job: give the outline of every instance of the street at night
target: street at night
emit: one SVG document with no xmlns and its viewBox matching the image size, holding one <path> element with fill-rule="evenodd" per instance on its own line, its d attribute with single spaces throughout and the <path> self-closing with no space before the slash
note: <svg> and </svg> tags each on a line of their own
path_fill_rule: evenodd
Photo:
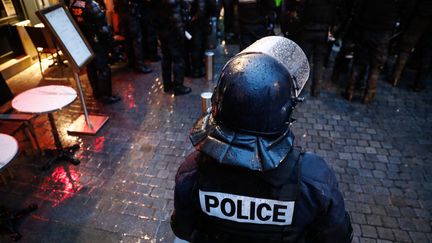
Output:
<svg viewBox="0 0 432 243">
<path fill-rule="evenodd" d="M 21 132 L 16 135 L 19 141 L 19 154 L 1 173 L 4 180 L 0 185 L 0 203 L 9 209 L 18 210 L 34 203 L 38 205 L 38 209 L 17 221 L 17 229 L 22 235 L 21 242 L 174 242 L 174 235 L 170 227 L 170 216 L 173 210 L 174 180 L 179 165 L 194 148 L 189 140 L 189 131 L 201 113 L 201 92 L 213 91 L 221 70 L 226 61 L 238 52 L 238 45 L 219 45 L 215 51 L 214 81 L 186 78 L 185 84 L 193 89 L 189 95 L 176 96 L 165 93 L 163 89 L 159 61 L 149 64 L 154 71 L 149 74 L 138 73 L 120 64 L 113 69 L 113 93 L 121 97 L 122 101 L 112 104 L 102 104 L 93 98 L 86 75 L 81 75 L 87 106 L 90 114 L 100 114 L 109 116 L 109 120 L 96 135 L 69 135 L 67 130 L 71 123 L 83 113 L 80 99 L 60 110 L 52 113 L 63 145 L 68 146 L 78 143 L 80 147 L 74 157 L 80 160 L 79 166 L 64 161 L 55 162 L 47 171 L 41 169 L 51 155 L 47 153 L 39 158 Z M 345 85 L 343 78 L 339 83 L 330 82 L 330 71 L 326 71 L 320 97 L 310 97 L 308 83 L 302 95 L 306 100 L 294 111 L 292 130 L 296 138 L 295 144 L 324 158 L 336 174 L 354 230 L 353 242 L 432 242 L 431 214 L 432 208 L 432 82 L 428 79 L 427 89 L 421 92 L 413 92 L 410 86 L 413 74 L 409 69 L 395 88 L 386 82 L 386 69 L 380 79 L 376 96 L 370 105 L 361 104 L 360 93 L 350 102 L 340 97 Z M 70 68 L 58 66 L 48 68 L 49 60 L 44 59 L 45 78 L 40 75 L 38 62 L 6 81 L 15 95 L 34 87 L 48 85 L 63 85 L 77 88 Z M 54 148 L 54 141 L 47 114 L 41 114 L 31 121 L 42 149 Z M 0 234 L 0 242 L 12 242 L 9 234 Z"/>
</svg>

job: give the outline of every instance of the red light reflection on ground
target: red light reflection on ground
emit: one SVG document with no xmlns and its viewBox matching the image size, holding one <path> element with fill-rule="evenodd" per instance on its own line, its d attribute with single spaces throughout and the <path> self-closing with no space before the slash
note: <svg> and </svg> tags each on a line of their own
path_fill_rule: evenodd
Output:
<svg viewBox="0 0 432 243">
<path fill-rule="evenodd" d="M 134 83 L 129 83 L 128 86 L 127 92 L 126 96 L 128 100 L 128 108 L 131 109 L 137 108 L 136 107 L 136 105 L 134 96 L 135 88 L 133 84 Z"/>
<path fill-rule="evenodd" d="M 55 201 L 52 207 L 56 207 L 61 203 L 71 198 L 78 192 L 83 188 L 78 182 L 82 175 L 81 173 L 75 170 L 73 165 L 69 165 L 67 168 L 60 166 L 55 169 L 50 176 L 45 178 L 41 185 L 40 190 L 46 193 L 47 200 L 53 200 Z"/>
<path fill-rule="evenodd" d="M 35 214 L 31 214 L 32 218 L 37 219 L 41 221 L 48 222 L 49 220 L 50 219 L 40 216 L 42 215 Z"/>
<path fill-rule="evenodd" d="M 97 152 L 101 152 L 103 150 L 105 141 L 105 137 L 103 136 L 99 137 L 98 136 L 95 140 L 94 151 Z"/>
</svg>

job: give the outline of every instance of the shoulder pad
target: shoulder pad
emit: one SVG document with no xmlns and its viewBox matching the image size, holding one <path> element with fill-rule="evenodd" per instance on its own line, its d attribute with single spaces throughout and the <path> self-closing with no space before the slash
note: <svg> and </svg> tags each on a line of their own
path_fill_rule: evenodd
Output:
<svg viewBox="0 0 432 243">
<path fill-rule="evenodd" d="M 301 174 L 302 179 L 307 181 L 311 181 L 315 183 L 330 185 L 334 184 L 336 182 L 336 178 L 333 171 L 331 169 L 324 159 L 317 155 L 309 152 L 303 154 L 301 165 L 301 170 L 302 176 Z"/>
</svg>

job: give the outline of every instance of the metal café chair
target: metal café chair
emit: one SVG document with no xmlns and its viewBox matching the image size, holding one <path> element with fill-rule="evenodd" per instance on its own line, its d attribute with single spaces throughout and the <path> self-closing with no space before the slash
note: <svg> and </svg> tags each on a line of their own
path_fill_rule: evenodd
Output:
<svg viewBox="0 0 432 243">
<path fill-rule="evenodd" d="M 36 114 L 16 113 L 12 113 L 13 109 L 11 105 L 11 101 L 14 96 L 4 79 L 2 75 L 0 75 L 0 133 L 10 134 L 8 135 L 15 136 L 18 132 L 22 131 L 27 141 L 30 141 L 31 147 L 35 153 L 39 156 L 42 154 L 38 140 L 33 126 L 31 122 L 37 115 Z"/>
<path fill-rule="evenodd" d="M 42 75 L 43 77 L 43 71 L 41 62 L 43 54 L 49 54 L 53 62 L 49 67 L 54 65 L 63 64 L 62 60 L 59 53 L 59 49 L 55 42 L 46 28 L 44 27 L 24 26 L 37 51 L 40 69 Z"/>
</svg>

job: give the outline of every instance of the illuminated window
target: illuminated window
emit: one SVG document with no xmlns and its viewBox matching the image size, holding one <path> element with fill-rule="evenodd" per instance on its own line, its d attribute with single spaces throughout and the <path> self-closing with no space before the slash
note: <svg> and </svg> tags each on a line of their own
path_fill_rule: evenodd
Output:
<svg viewBox="0 0 432 243">
<path fill-rule="evenodd" d="M 1 0 L 0 3 L 0 18 L 10 17 L 11 16 L 15 16 L 16 14 L 15 8 L 12 0 Z"/>
</svg>

